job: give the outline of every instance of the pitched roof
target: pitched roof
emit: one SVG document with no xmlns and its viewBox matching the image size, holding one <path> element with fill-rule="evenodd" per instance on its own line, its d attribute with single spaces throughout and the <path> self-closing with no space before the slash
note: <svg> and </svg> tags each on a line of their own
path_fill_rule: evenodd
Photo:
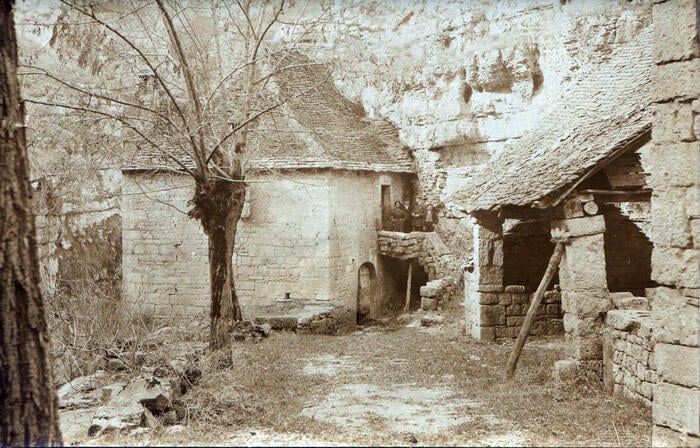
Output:
<svg viewBox="0 0 700 448">
<path fill-rule="evenodd" d="M 283 106 L 262 115 L 250 129 L 246 152 L 249 158 L 246 162 L 247 168 L 254 170 L 277 169 L 320 169 L 327 168 L 345 170 L 413 173 L 412 162 L 407 150 L 400 141 L 398 129 L 386 120 L 374 120 L 367 118 L 362 107 L 352 102 L 340 94 L 335 87 L 329 69 L 323 64 L 314 62 L 299 53 L 288 53 L 272 60 L 277 67 L 273 79 L 277 87 L 277 92 L 268 92 L 276 100 L 286 100 Z M 135 156 L 130 168 L 137 169 L 160 168 L 177 168 L 175 164 L 153 150 L 141 149 Z M 186 156 L 181 158 L 190 166 L 194 166 L 192 160 Z"/>
<path fill-rule="evenodd" d="M 500 154 L 466 181 L 465 185 L 448 199 L 469 212 L 480 210 L 494 210 L 506 205 L 531 206 L 546 196 L 560 193 L 607 160 L 630 142 L 651 129 L 650 87 L 652 62 L 651 53 L 652 28 L 648 27 L 641 32 L 637 39 L 611 54 L 609 60 L 580 77 L 558 105 L 544 117 L 534 130 L 522 138 L 507 145 Z"/>
</svg>

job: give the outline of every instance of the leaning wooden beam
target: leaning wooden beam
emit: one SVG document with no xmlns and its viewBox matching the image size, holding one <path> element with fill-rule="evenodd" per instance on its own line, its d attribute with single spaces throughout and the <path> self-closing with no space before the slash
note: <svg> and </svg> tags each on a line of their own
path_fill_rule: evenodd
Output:
<svg viewBox="0 0 700 448">
<path fill-rule="evenodd" d="M 564 242 L 558 241 L 556 245 L 544 275 L 535 293 L 520 331 L 514 348 L 508 361 L 506 375 L 507 378 L 512 378 L 514 374 L 522 349 L 528 336 L 539 306 L 544 294 L 559 266 L 564 250 Z"/>
<path fill-rule="evenodd" d="M 406 292 L 406 298 L 404 311 L 409 313 L 409 309 L 411 296 L 412 276 L 412 273 L 413 259 L 409 260 L 408 269 L 407 287 Z"/>
</svg>

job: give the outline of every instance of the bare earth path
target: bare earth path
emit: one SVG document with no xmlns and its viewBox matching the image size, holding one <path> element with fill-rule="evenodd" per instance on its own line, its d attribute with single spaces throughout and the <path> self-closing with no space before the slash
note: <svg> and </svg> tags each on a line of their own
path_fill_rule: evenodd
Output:
<svg viewBox="0 0 700 448">
<path fill-rule="evenodd" d="M 649 446 L 651 428 L 649 411 L 635 403 L 607 396 L 593 380 L 582 378 L 577 386 L 556 384 L 549 378 L 553 361 L 563 358 L 563 341 L 557 338 L 533 339 L 526 345 L 516 377 L 511 381 L 502 380 L 502 372 L 512 345 L 481 344 L 461 335 L 458 324 L 438 327 L 373 327 L 344 336 L 302 336 L 289 333 L 274 333 L 266 341 L 237 343 L 233 351 L 233 365 L 205 373 L 205 380 L 188 394 L 188 407 L 193 416 L 188 425 L 176 432 L 160 430 L 134 437 L 109 437 L 82 443 L 217 445 L 302 445 L 466 445 L 513 446 L 544 445 Z"/>
</svg>

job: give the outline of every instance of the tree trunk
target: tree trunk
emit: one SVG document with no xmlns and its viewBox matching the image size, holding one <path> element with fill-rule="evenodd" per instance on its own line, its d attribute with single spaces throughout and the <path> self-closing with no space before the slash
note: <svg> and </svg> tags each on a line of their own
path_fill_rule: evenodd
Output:
<svg viewBox="0 0 700 448">
<path fill-rule="evenodd" d="M 208 185 L 198 182 L 193 203 L 192 215 L 199 219 L 208 238 L 208 247 L 211 295 L 210 328 L 210 349 L 215 350 L 227 346 L 230 342 L 233 323 L 242 319 L 242 313 L 235 289 L 233 273 L 232 259 L 237 226 L 243 208 L 245 193 L 245 185 L 242 181 L 232 182 L 210 179 Z"/>
<path fill-rule="evenodd" d="M 58 408 L 50 355 L 50 347 L 42 297 L 39 286 L 40 280 L 34 217 L 31 207 L 31 191 L 24 128 L 24 112 L 20 105 L 19 87 L 17 77 L 17 50 L 11 2 L 2 0 L 0 6 L 0 253 L 0 445 L 7 446 L 63 445 L 58 423 Z"/>
</svg>

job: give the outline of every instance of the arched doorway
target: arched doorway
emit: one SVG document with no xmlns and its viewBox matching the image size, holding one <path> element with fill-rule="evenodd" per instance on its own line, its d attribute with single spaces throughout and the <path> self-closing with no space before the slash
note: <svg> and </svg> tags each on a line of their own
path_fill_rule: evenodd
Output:
<svg viewBox="0 0 700 448">
<path fill-rule="evenodd" d="M 373 317 L 371 312 L 376 299 L 375 296 L 377 288 L 376 281 L 376 271 L 374 265 L 368 262 L 361 265 L 358 271 L 357 308 L 357 323 L 362 324 L 366 322 L 372 317 Z"/>
</svg>

